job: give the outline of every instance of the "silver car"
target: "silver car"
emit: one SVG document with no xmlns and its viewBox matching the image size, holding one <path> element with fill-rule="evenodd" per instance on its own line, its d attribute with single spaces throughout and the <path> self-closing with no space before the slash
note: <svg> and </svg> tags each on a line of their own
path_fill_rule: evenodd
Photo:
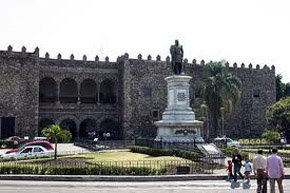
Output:
<svg viewBox="0 0 290 193">
<path fill-rule="evenodd" d="M 5 159 L 14 158 L 16 159 L 28 157 L 50 156 L 53 155 L 54 151 L 52 150 L 46 150 L 44 147 L 40 146 L 27 146 L 20 150 L 20 151 L 7 154 L 5 154 L 1 155 L 1 158 Z"/>
</svg>

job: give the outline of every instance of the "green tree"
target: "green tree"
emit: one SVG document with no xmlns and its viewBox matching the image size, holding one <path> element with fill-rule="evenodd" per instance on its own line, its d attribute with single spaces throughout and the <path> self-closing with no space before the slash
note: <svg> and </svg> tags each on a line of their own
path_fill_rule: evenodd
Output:
<svg viewBox="0 0 290 193">
<path fill-rule="evenodd" d="M 215 135 L 224 135 L 223 128 L 219 129 L 219 122 L 221 118 L 228 117 L 232 112 L 233 108 L 239 99 L 241 93 L 240 88 L 241 84 L 240 79 L 230 73 L 229 73 L 228 69 L 222 61 L 220 62 L 210 62 L 204 66 L 205 78 L 205 83 L 203 87 L 203 97 L 206 102 L 209 109 L 210 128 L 214 129 Z"/>
<path fill-rule="evenodd" d="M 280 135 L 279 132 L 274 129 L 266 129 L 262 135 L 262 137 L 266 139 L 268 141 L 269 145 L 269 150 L 271 147 L 271 145 L 279 142 Z"/>
<path fill-rule="evenodd" d="M 290 96 L 290 83 L 284 83 L 282 82 L 282 78 L 283 78 L 281 74 L 278 74 L 276 77 L 276 101 L 278 101 L 282 98 L 285 97 Z"/>
<path fill-rule="evenodd" d="M 57 145 L 59 140 L 68 141 L 71 139 L 72 135 L 70 132 L 70 131 L 63 129 L 58 125 L 51 125 L 53 126 L 43 129 L 42 132 L 43 136 L 47 137 L 49 139 L 54 141 L 55 142 L 55 146 L 54 159 L 57 159 Z"/>
<path fill-rule="evenodd" d="M 284 133 L 289 140 L 290 134 L 290 97 L 287 97 L 277 102 L 273 105 L 269 107 L 266 113 L 266 116 L 268 127 L 272 128 L 276 128 L 279 132 Z"/>
<path fill-rule="evenodd" d="M 283 82 L 282 84 L 282 76 L 281 74 L 277 74 L 275 81 L 276 81 L 276 101 L 279 101 L 284 95 L 284 88 L 285 86 Z"/>
<path fill-rule="evenodd" d="M 286 97 L 290 96 L 290 83 L 289 82 L 285 84 L 284 95 Z"/>
</svg>

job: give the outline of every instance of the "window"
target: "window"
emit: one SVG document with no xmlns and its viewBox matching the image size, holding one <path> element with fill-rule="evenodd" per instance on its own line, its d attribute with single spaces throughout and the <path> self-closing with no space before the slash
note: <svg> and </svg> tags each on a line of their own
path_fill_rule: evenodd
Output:
<svg viewBox="0 0 290 193">
<path fill-rule="evenodd" d="M 152 116 L 154 121 L 156 121 L 160 120 L 159 111 L 160 110 L 156 109 L 152 111 Z"/>
<path fill-rule="evenodd" d="M 29 148 L 25 149 L 25 150 L 20 153 L 22 154 L 27 153 L 31 153 L 32 152 L 32 148 Z"/>
<path fill-rule="evenodd" d="M 39 147 L 35 147 L 34 150 L 34 152 L 38 153 L 39 152 L 43 152 L 44 150 Z"/>
<path fill-rule="evenodd" d="M 7 138 L 11 136 L 14 136 L 15 134 L 15 117 L 0 117 L 0 132 L 1 138 Z"/>
<path fill-rule="evenodd" d="M 259 98 L 260 96 L 260 90 L 258 89 L 254 89 L 253 92 L 253 97 L 255 98 Z"/>
</svg>

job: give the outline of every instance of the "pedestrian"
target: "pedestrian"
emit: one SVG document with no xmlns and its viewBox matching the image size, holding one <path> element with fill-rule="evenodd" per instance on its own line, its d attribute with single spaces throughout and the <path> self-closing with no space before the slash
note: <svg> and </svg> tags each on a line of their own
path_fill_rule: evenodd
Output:
<svg viewBox="0 0 290 193">
<path fill-rule="evenodd" d="M 240 171 L 242 166 L 242 160 L 243 160 L 241 155 L 239 153 L 237 149 L 234 149 L 233 152 L 232 162 L 234 165 L 234 179 L 236 183 L 237 179 L 237 174 L 239 174 L 240 178 L 243 179 L 244 179 L 244 178 Z"/>
<path fill-rule="evenodd" d="M 246 160 L 246 162 L 243 166 L 245 169 L 245 173 L 244 171 L 245 177 L 245 181 L 246 179 L 247 183 L 250 183 L 250 173 L 252 172 L 252 168 L 250 163 L 249 160 Z"/>
<path fill-rule="evenodd" d="M 253 161 L 253 171 L 254 173 L 257 177 L 257 193 L 267 193 L 267 175 L 266 173 L 267 159 L 266 157 L 261 154 L 263 154 L 263 150 L 258 150 L 258 155 L 256 156 L 255 157 Z"/>
<path fill-rule="evenodd" d="M 278 150 L 275 148 L 272 149 L 272 153 L 267 159 L 267 166 L 266 168 L 267 174 L 269 178 L 270 184 L 270 193 L 275 193 L 275 182 L 276 180 L 278 185 L 279 191 L 280 193 L 284 193 L 283 188 L 282 182 L 284 178 L 284 167 L 283 162 L 281 157 L 277 155 Z"/>
<path fill-rule="evenodd" d="M 227 182 L 228 181 L 232 181 L 230 180 L 234 178 L 232 171 L 232 166 L 233 168 L 232 161 L 230 160 L 228 160 L 228 165 L 226 170 L 228 174 Z"/>
</svg>

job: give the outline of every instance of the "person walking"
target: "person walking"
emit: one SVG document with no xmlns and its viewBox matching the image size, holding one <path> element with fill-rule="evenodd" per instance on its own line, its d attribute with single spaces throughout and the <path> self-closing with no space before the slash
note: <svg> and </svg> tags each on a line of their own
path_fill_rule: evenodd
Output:
<svg viewBox="0 0 290 193">
<path fill-rule="evenodd" d="M 246 160 L 246 163 L 243 165 L 245 169 L 244 175 L 245 173 L 245 180 L 248 182 L 246 183 L 250 183 L 250 175 L 252 172 L 252 167 L 249 161 L 250 160 Z"/>
<path fill-rule="evenodd" d="M 267 159 L 266 157 L 261 154 L 263 154 L 263 150 L 258 150 L 258 155 L 254 157 L 253 162 L 253 171 L 254 173 L 257 177 L 257 193 L 267 193 L 267 175 L 266 173 Z"/>
<path fill-rule="evenodd" d="M 228 160 L 228 165 L 226 170 L 228 174 L 228 176 L 227 181 L 231 181 L 234 177 L 232 171 L 232 161 L 230 160 Z"/>
<path fill-rule="evenodd" d="M 243 160 L 241 155 L 239 153 L 237 149 L 234 149 L 233 153 L 232 162 L 234 165 L 234 180 L 236 183 L 237 179 L 237 174 L 239 174 L 240 178 L 243 179 L 244 179 L 244 178 L 240 171 L 241 169 L 242 164 L 242 160 Z"/>
<path fill-rule="evenodd" d="M 278 150 L 275 148 L 273 148 L 272 151 L 272 155 L 271 155 L 267 158 L 267 162 L 266 171 L 269 178 L 270 184 L 270 193 L 275 193 L 275 182 L 276 180 L 278 185 L 279 191 L 280 193 L 284 193 L 283 188 L 282 182 L 284 178 L 284 167 L 283 162 L 281 157 L 277 155 Z"/>
</svg>

